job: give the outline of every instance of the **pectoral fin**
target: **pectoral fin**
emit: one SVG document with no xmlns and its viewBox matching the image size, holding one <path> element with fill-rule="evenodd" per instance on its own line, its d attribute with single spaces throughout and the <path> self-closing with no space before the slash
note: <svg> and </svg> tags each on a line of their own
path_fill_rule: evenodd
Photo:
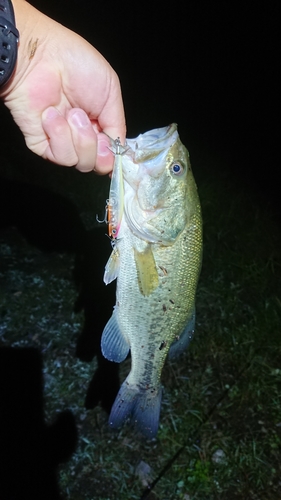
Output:
<svg viewBox="0 0 281 500">
<path fill-rule="evenodd" d="M 105 267 L 104 278 L 103 277 L 104 282 L 106 285 L 110 283 L 117 278 L 119 270 L 119 253 L 117 248 L 116 245 L 113 249 L 113 250 Z"/>
<path fill-rule="evenodd" d="M 139 286 L 141 293 L 145 296 L 149 296 L 157 287 L 159 283 L 159 280 L 154 257 L 151 245 L 148 245 L 144 251 L 140 252 L 134 249 L 134 253 L 135 261 L 137 269 Z"/>
</svg>

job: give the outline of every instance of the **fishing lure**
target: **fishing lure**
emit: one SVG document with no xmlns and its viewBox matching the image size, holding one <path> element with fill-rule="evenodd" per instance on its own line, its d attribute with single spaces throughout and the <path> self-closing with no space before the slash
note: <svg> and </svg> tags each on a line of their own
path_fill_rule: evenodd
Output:
<svg viewBox="0 0 281 500">
<path fill-rule="evenodd" d="M 109 197 L 107 201 L 105 218 L 108 225 L 108 235 L 111 241 L 111 244 L 113 249 L 110 257 L 105 269 L 104 278 L 104 282 L 107 284 L 114 280 L 118 276 L 119 264 L 118 237 L 124 210 L 124 186 L 122 166 L 122 155 L 126 153 L 127 148 L 121 145 L 119 136 L 114 142 L 114 148 L 115 160 L 110 184 Z"/>
<path fill-rule="evenodd" d="M 127 150 L 121 143 L 119 136 L 117 139 L 113 141 L 115 150 L 111 150 L 115 156 L 115 158 L 111 180 L 110 186 L 109 197 L 106 201 L 105 214 L 104 218 L 100 221 L 97 215 L 96 218 L 97 222 L 102 223 L 107 223 L 108 227 L 108 235 L 111 241 L 113 247 L 118 236 L 124 209 L 124 187 L 122 167 L 122 156 Z"/>
<path fill-rule="evenodd" d="M 124 209 L 124 187 L 122 167 L 122 154 L 126 153 L 126 148 L 121 145 L 119 136 L 114 142 L 115 151 L 113 151 L 115 158 L 110 187 L 109 196 L 107 203 L 106 211 L 108 227 L 108 234 L 111 239 L 117 239 L 120 228 L 122 218 Z"/>
</svg>

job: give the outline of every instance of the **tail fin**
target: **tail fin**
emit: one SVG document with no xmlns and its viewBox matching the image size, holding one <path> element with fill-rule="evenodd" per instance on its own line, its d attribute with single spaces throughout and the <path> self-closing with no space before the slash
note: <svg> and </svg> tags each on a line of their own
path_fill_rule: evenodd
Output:
<svg viewBox="0 0 281 500">
<path fill-rule="evenodd" d="M 109 423 L 112 428 L 118 428 L 124 424 L 126 420 L 130 420 L 136 430 L 142 433 L 147 438 L 151 439 L 156 436 L 158 430 L 162 391 L 161 385 L 155 389 L 145 389 L 141 390 L 135 386 L 132 386 L 126 379 L 121 387 L 119 392 L 112 407 L 109 419 Z"/>
</svg>

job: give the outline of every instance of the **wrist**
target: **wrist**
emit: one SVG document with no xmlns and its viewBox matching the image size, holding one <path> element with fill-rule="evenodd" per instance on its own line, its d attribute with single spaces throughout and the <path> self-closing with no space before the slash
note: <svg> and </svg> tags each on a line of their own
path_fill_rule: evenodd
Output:
<svg viewBox="0 0 281 500">
<path fill-rule="evenodd" d="M 17 52 L 19 37 L 19 33 L 15 25 L 15 19 L 13 6 L 11 0 L 0 0 L 0 86 L 3 87 L 7 85 L 13 74 L 16 66 L 17 58 Z"/>
<path fill-rule="evenodd" d="M 12 0 L 15 18 L 15 22 L 20 38 L 18 46 L 18 54 L 16 66 L 12 76 L 6 84 L 0 87 L 0 98 L 4 99 L 7 103 L 9 95 L 13 90 L 22 80 L 29 71 L 37 58 L 42 49 L 43 42 L 49 29 L 48 22 L 48 18 L 27 2 L 24 0 Z"/>
</svg>

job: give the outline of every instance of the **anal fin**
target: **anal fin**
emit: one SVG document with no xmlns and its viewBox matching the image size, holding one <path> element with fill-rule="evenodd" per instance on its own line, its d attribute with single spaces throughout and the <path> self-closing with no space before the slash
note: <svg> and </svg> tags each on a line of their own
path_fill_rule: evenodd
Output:
<svg viewBox="0 0 281 500">
<path fill-rule="evenodd" d="M 116 314 L 113 312 L 112 316 L 107 323 L 103 331 L 101 341 L 101 348 L 103 356 L 109 360 L 119 363 L 123 361 L 127 357 L 130 348 L 129 344 L 121 332 L 118 325 L 116 318 Z"/>
</svg>

